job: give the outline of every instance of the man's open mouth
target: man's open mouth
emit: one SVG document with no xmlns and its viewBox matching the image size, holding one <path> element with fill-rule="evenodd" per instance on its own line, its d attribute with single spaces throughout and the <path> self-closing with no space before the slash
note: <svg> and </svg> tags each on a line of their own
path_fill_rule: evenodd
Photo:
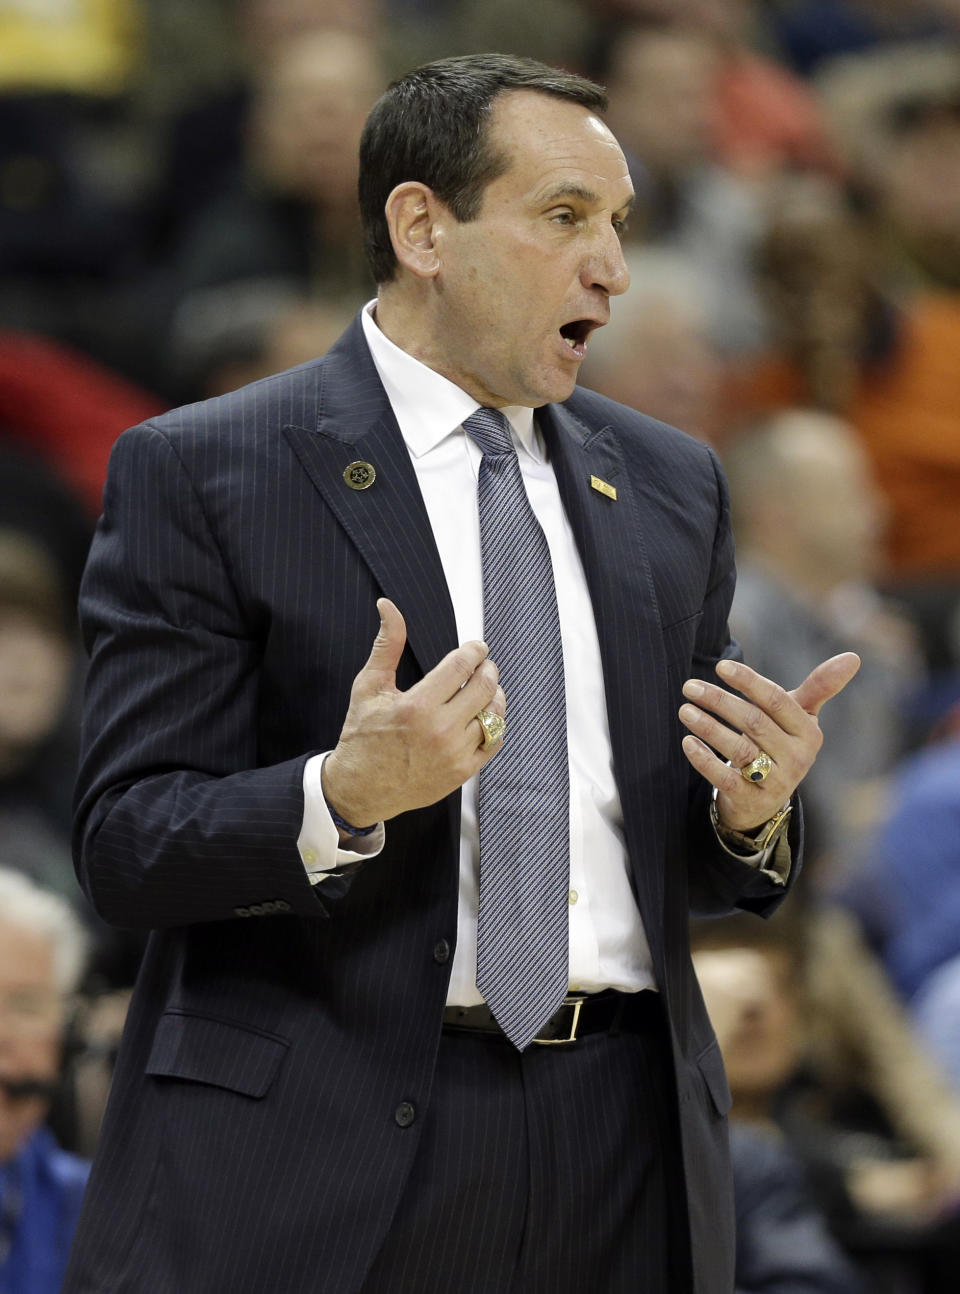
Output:
<svg viewBox="0 0 960 1294">
<path fill-rule="evenodd" d="M 564 324 L 560 329 L 560 335 L 574 354 L 579 358 L 583 358 L 586 353 L 588 339 L 590 334 L 598 325 L 597 321 L 591 319 L 583 318 Z"/>
</svg>

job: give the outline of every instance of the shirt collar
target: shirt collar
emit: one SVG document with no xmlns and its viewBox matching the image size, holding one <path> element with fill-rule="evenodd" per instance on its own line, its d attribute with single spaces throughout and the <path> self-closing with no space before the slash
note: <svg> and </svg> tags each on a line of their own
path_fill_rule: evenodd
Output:
<svg viewBox="0 0 960 1294">
<path fill-rule="evenodd" d="M 439 373 L 431 369 L 392 342 L 379 328 L 373 317 L 376 299 L 366 304 L 362 311 L 362 327 L 374 363 L 396 417 L 401 433 L 411 455 L 417 458 L 437 447 L 447 436 L 457 432 L 464 421 L 480 407 L 475 399 Z M 533 409 L 525 406 L 508 406 L 501 409 L 511 425 L 516 445 L 536 461 L 544 460 L 543 448 L 534 423 Z"/>
</svg>

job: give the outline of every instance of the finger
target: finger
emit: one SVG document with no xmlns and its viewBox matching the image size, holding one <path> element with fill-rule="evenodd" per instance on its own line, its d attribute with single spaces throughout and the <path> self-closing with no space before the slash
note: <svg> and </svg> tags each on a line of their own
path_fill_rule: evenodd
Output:
<svg viewBox="0 0 960 1294">
<path fill-rule="evenodd" d="M 846 652 L 828 659 L 817 666 L 791 694 L 804 711 L 813 716 L 817 716 L 824 704 L 838 694 L 852 679 L 859 670 L 861 662 L 859 657 L 853 652 Z"/>
<path fill-rule="evenodd" d="M 692 733 L 719 753 L 737 769 L 741 769 L 758 757 L 762 748 L 746 734 L 734 730 L 693 705 L 687 703 L 681 706 L 678 713 L 681 720 Z"/>
<path fill-rule="evenodd" d="M 380 626 L 369 656 L 354 684 L 354 689 L 363 692 L 375 692 L 396 687 L 396 671 L 406 643 L 406 628 L 404 618 L 393 602 L 386 598 L 380 598 L 376 604 L 380 619 Z"/>
<path fill-rule="evenodd" d="M 758 710 L 771 719 L 776 727 L 793 736 L 801 736 L 808 733 L 810 716 L 797 701 L 794 696 L 777 683 L 761 675 L 743 663 L 730 660 L 721 660 L 716 667 L 717 674 L 739 692 Z M 736 726 L 742 728 L 750 724 L 750 731 L 753 736 L 756 728 L 763 726 L 762 721 L 748 709 L 742 711 L 743 702 L 738 698 L 732 698 L 734 713 L 744 713 L 747 723 L 742 723 L 735 719 Z M 728 717 L 725 711 L 720 711 L 724 718 Z M 711 709 L 718 708 L 711 704 Z M 769 736 L 769 731 L 762 734 Z"/>
<path fill-rule="evenodd" d="M 493 698 L 487 704 L 485 708 L 494 712 L 502 717 L 506 717 L 507 703 L 507 699 L 502 687 L 498 684 Z"/>
<path fill-rule="evenodd" d="M 472 682 L 480 667 L 488 657 L 488 647 L 484 642 L 471 639 L 449 653 L 410 690 L 408 695 L 429 707 L 436 707 L 459 698 L 462 689 Z M 486 696 L 492 696 L 496 682 L 496 672 L 493 673 L 493 681 L 486 684 Z M 481 707 L 477 703 L 472 712 Z M 481 673 L 481 679 L 489 676 Z"/>
<path fill-rule="evenodd" d="M 497 715 L 503 719 L 506 715 L 506 695 L 498 684 L 492 698 L 481 709 Z M 486 737 L 485 731 L 479 720 L 479 711 L 471 716 L 468 721 L 468 730 L 471 738 L 477 737 L 479 747 L 483 747 Z M 498 750 L 504 739 L 502 735 L 494 745 Z M 490 750 L 492 746 L 485 749 Z"/>
<path fill-rule="evenodd" d="M 447 701 L 448 719 L 467 726 L 481 709 L 493 709 L 493 701 L 499 689 L 499 672 L 496 663 L 488 658 L 481 662 L 468 681 Z"/>
<path fill-rule="evenodd" d="M 735 735 L 745 734 L 747 738 L 774 758 L 787 759 L 790 743 L 800 736 L 806 737 L 815 722 L 790 698 L 786 699 L 795 712 L 793 718 L 796 731 L 791 733 L 786 726 L 791 723 L 791 717 L 786 715 L 781 723 L 770 716 L 758 705 L 744 697 L 733 694 L 720 687 L 697 680 L 687 680 L 682 689 L 687 700 L 696 702 L 695 708 L 721 720 L 736 731 Z M 699 735 L 704 736 L 699 727 L 688 724 Z"/>
<path fill-rule="evenodd" d="M 502 718 L 506 717 L 507 706 L 505 693 L 499 684 L 495 684 L 492 694 L 486 699 L 482 705 L 478 705 L 476 710 L 471 710 L 466 722 L 471 722 L 476 718 L 476 714 L 482 709 L 497 714 Z M 485 668 L 486 664 L 480 668 Z"/>
</svg>

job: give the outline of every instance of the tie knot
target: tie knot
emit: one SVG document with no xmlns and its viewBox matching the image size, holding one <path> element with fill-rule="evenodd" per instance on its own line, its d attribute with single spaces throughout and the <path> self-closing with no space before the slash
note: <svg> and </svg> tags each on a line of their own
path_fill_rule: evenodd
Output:
<svg viewBox="0 0 960 1294">
<path fill-rule="evenodd" d="M 505 416 L 497 409 L 482 407 L 464 421 L 463 426 L 479 446 L 484 454 L 499 456 L 515 453 L 510 426 Z"/>
</svg>

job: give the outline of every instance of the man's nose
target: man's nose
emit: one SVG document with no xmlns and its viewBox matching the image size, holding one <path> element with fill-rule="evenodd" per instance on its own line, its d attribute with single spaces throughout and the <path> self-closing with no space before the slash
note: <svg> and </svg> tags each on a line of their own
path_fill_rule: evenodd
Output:
<svg viewBox="0 0 960 1294">
<path fill-rule="evenodd" d="M 593 254 L 584 265 L 581 280 L 584 286 L 588 288 L 600 287 L 609 296 L 622 294 L 629 287 L 630 277 L 626 263 L 620 238 L 615 229 L 611 225 L 598 242 Z"/>
</svg>

